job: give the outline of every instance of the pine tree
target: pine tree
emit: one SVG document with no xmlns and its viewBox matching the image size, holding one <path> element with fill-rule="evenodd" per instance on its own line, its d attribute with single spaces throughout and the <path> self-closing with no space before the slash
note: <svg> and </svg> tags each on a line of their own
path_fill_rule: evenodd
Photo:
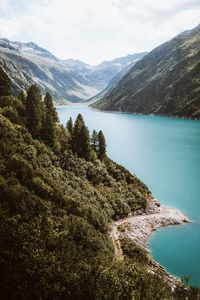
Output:
<svg viewBox="0 0 200 300">
<path fill-rule="evenodd" d="M 19 100 L 21 100 L 22 104 L 25 105 L 26 101 L 26 97 L 24 91 L 21 91 L 18 96 Z"/>
<path fill-rule="evenodd" d="M 55 141 L 55 123 L 56 123 L 58 119 L 57 114 L 53 105 L 53 103 L 51 95 L 48 93 L 47 93 L 44 99 L 44 112 L 42 124 L 42 137 L 45 143 L 50 146 L 53 146 Z"/>
<path fill-rule="evenodd" d="M 50 93 L 46 93 L 46 95 L 44 101 L 49 113 L 50 113 L 53 119 L 53 122 L 59 122 L 59 120 L 57 112 L 53 104 L 53 102 L 52 97 Z"/>
<path fill-rule="evenodd" d="M 88 128 L 85 125 L 83 118 L 81 114 L 79 114 L 76 119 L 73 132 L 72 143 L 72 148 L 73 152 L 79 156 L 84 158 L 87 160 L 89 160 L 91 152 L 90 137 Z"/>
<path fill-rule="evenodd" d="M 87 160 L 91 159 L 90 158 L 91 153 L 90 136 L 88 128 L 84 125 L 83 126 L 81 129 L 80 135 L 81 143 L 81 155 L 79 155 Z"/>
<path fill-rule="evenodd" d="M 71 116 L 66 125 L 66 127 L 67 129 L 71 136 L 72 136 L 73 132 L 73 122 Z"/>
<path fill-rule="evenodd" d="M 26 104 L 26 96 L 24 92 L 25 91 L 21 91 L 18 96 L 18 98 L 21 102 L 22 106 L 21 107 L 20 113 L 23 119 L 25 118 L 25 114 L 26 114 L 25 110 Z"/>
<path fill-rule="evenodd" d="M 0 67 L 0 96 L 7 96 L 11 94 L 11 81 L 7 74 L 1 66 Z"/>
<path fill-rule="evenodd" d="M 81 114 L 79 113 L 76 120 L 78 123 L 79 121 L 83 124 L 85 124 L 84 120 Z M 75 123 L 76 123 L 76 122 L 75 121 Z"/>
<path fill-rule="evenodd" d="M 103 132 L 100 130 L 98 134 L 98 157 L 101 161 L 102 160 L 106 157 L 106 142 Z"/>
<path fill-rule="evenodd" d="M 70 139 L 68 134 L 67 133 L 66 129 L 62 124 L 56 127 L 56 140 L 54 141 L 58 142 L 59 146 L 59 150 L 62 157 L 63 157 L 63 153 L 66 151 L 71 150 L 71 139 Z"/>
<path fill-rule="evenodd" d="M 98 148 L 98 134 L 96 130 L 93 130 L 93 132 L 91 136 L 91 146 L 94 151 L 97 152 Z"/>
<path fill-rule="evenodd" d="M 32 135 L 35 138 L 39 138 L 41 134 L 42 123 L 43 115 L 44 111 L 43 110 L 42 96 L 41 98 L 40 90 L 34 85 L 32 85 L 28 90 L 25 105 L 26 103 L 25 111 L 26 109 L 26 124 L 29 131 Z"/>
<path fill-rule="evenodd" d="M 43 122 L 42 134 L 42 138 L 45 143 L 46 144 L 50 146 L 53 146 L 55 137 L 54 130 L 54 124 L 53 120 L 52 115 L 51 115 L 47 113 L 45 118 Z"/>
<path fill-rule="evenodd" d="M 76 119 L 74 126 L 73 134 L 72 139 L 72 148 L 73 152 L 77 154 L 79 156 L 80 156 L 81 148 L 80 135 L 81 129 L 84 124 L 84 121 L 81 115 L 82 114 L 79 114 Z"/>
</svg>

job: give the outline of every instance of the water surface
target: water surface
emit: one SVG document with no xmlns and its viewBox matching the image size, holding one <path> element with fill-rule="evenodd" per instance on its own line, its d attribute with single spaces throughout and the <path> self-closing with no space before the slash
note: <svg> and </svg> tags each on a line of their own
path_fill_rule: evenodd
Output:
<svg viewBox="0 0 200 300">
<path fill-rule="evenodd" d="M 194 221 L 193 223 L 179 226 L 172 226 L 161 229 L 154 233 L 149 241 L 149 245 L 152 252 L 152 256 L 170 272 L 180 277 L 186 275 L 191 276 L 190 283 L 200 286 L 200 121 L 170 118 L 166 117 L 150 116 L 95 111 L 83 105 L 77 106 L 60 106 L 57 109 L 61 123 L 65 124 L 71 115 L 74 120 L 79 112 L 82 114 L 90 130 L 103 130 L 106 137 L 108 154 L 112 159 L 121 164 L 134 173 L 147 184 L 155 198 L 159 199 L 163 205 L 175 207 L 179 209 Z"/>
</svg>

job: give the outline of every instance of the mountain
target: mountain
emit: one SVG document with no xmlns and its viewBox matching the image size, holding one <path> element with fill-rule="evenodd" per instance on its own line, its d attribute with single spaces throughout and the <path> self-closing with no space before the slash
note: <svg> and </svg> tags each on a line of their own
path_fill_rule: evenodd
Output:
<svg viewBox="0 0 200 300">
<path fill-rule="evenodd" d="M 27 89 L 31 82 L 37 84 L 43 92 L 50 91 L 56 100 L 63 101 L 69 100 L 74 102 L 86 99 L 99 91 L 93 84 L 77 72 L 76 68 L 67 61 L 63 61 L 57 58 L 45 49 L 41 48 L 33 43 L 29 43 L 11 42 L 5 39 L 0 39 L 0 63 L 7 72 L 12 80 L 14 93 L 18 92 L 22 89 Z M 87 65 L 84 65 L 84 69 L 87 69 Z"/>
<path fill-rule="evenodd" d="M 112 90 L 117 84 L 128 72 L 133 66 L 147 54 L 147 52 L 142 52 L 144 53 L 140 53 L 132 55 L 128 55 L 128 56 L 121 59 L 121 69 L 122 70 L 118 70 L 118 74 L 113 77 L 112 77 L 106 87 L 99 93 L 90 99 L 91 103 L 92 102 L 96 101 L 102 98 Z M 115 67 L 119 66 L 120 65 L 119 61 L 120 59 L 115 59 L 116 63 Z M 125 65 L 127 64 L 122 64 L 126 61 L 129 64 Z M 129 57 L 129 61 L 127 60 Z M 118 65 L 117 63 L 118 61 Z"/>
<path fill-rule="evenodd" d="M 102 99 L 94 104 L 93 107 L 105 110 L 112 110 L 150 114 L 169 115 L 183 117 L 200 118 L 200 98 L 199 94 L 200 90 L 200 25 L 195 28 L 184 32 L 167 42 L 158 47 L 149 53 L 133 67 L 117 85 L 113 90 Z"/>
<path fill-rule="evenodd" d="M 13 42 L 6 39 L 0 39 L 0 65 L 2 65 L 12 80 L 12 89 L 15 94 L 22 90 L 27 89 L 31 82 L 32 83 L 37 84 L 41 89 L 43 93 L 50 91 L 55 100 L 61 103 L 66 103 L 67 100 L 74 102 L 78 102 L 85 101 L 97 94 L 105 88 L 110 80 L 141 55 L 139 54 L 129 55 L 126 57 L 116 59 L 112 61 L 104 62 L 97 66 L 91 66 L 80 61 L 72 59 L 62 60 L 56 57 L 48 51 L 31 42 L 29 43 Z"/>
<path fill-rule="evenodd" d="M 124 57 L 113 59 L 115 60 L 109 61 L 105 61 L 95 67 L 87 74 L 87 78 L 92 81 L 96 83 L 101 90 L 105 89 L 109 82 L 117 75 L 121 72 L 123 72 L 130 64 L 134 63 L 139 60 L 143 57 L 145 53 L 135 53 L 137 54 L 130 55 L 130 54 Z"/>
</svg>

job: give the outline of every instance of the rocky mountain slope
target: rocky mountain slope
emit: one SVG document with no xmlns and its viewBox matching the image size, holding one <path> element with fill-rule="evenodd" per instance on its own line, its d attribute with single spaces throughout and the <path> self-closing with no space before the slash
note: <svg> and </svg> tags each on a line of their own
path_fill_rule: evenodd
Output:
<svg viewBox="0 0 200 300">
<path fill-rule="evenodd" d="M 113 76 L 105 88 L 96 95 L 89 100 L 92 102 L 94 102 L 99 100 L 106 96 L 113 88 L 117 86 L 118 82 L 130 71 L 133 66 L 147 54 L 147 52 L 143 52 L 133 55 L 132 56 L 132 57 L 134 60 L 128 64 L 128 65 L 121 68 L 121 72 L 120 70 L 114 77 Z M 131 57 L 131 55 L 126 56 L 129 57 Z M 127 57 L 123 58 L 126 59 L 126 58 Z M 135 55 L 135 60 L 134 58 Z M 118 60 L 117 58 L 116 61 Z M 109 61 L 108 63 L 110 63 Z"/>
<path fill-rule="evenodd" d="M 6 39 L 0 39 L 0 65 L 2 65 L 12 80 L 12 88 L 14 93 L 18 93 L 20 90 L 25 89 L 32 83 L 37 84 L 41 89 L 43 93 L 48 91 L 51 92 L 55 100 L 61 103 L 66 103 L 67 100 L 74 102 L 84 101 L 92 97 L 97 94 L 106 87 L 109 81 L 131 63 L 139 58 L 141 54 L 129 55 L 126 57 L 116 59 L 112 61 L 104 62 L 97 66 L 91 66 L 80 61 L 71 59 L 65 60 L 59 59 L 49 52 L 33 43 L 12 42 Z"/>
<path fill-rule="evenodd" d="M 107 85 L 112 84 L 112 79 L 113 79 L 117 76 L 119 76 L 119 78 L 122 78 L 125 73 L 127 72 L 131 65 L 133 65 L 142 58 L 143 58 L 146 53 L 147 52 L 142 52 L 144 53 L 136 53 L 132 55 L 128 55 L 124 57 L 117 58 L 111 61 L 105 61 L 95 67 L 87 74 L 87 78 L 92 81 L 96 83 L 102 89 L 100 90 L 106 89 Z"/>
<path fill-rule="evenodd" d="M 200 118 L 200 98 L 199 94 L 200 90 L 200 25 L 192 30 L 186 31 L 160 46 L 155 49 L 148 54 L 132 68 L 113 90 L 102 99 L 92 106 L 104 110 L 111 110 L 150 114 L 149 113 L 164 115 L 172 115 L 184 117 Z"/>
</svg>

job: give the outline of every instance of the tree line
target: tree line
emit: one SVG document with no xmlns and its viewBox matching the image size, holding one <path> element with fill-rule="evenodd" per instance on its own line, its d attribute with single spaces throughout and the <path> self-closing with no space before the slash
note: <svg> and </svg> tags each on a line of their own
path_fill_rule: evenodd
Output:
<svg viewBox="0 0 200 300">
<path fill-rule="evenodd" d="M 78 115 L 75 121 L 74 126 L 71 116 L 70 118 L 66 125 L 66 127 L 70 135 L 71 139 L 71 146 L 73 153 L 80 157 L 87 159 L 85 160 L 90 160 L 93 154 L 94 156 L 94 154 L 101 160 L 103 160 L 106 156 L 106 141 L 103 132 L 100 130 L 98 134 L 96 130 L 93 130 L 91 137 L 90 136 L 89 131 L 85 124 L 85 123 L 81 114 L 78 114 Z"/>
<path fill-rule="evenodd" d="M 97 158 L 103 160 L 106 156 L 106 141 L 103 132 L 100 130 L 98 134 L 95 129 L 90 137 L 89 129 L 86 126 L 81 114 L 77 115 L 74 125 L 71 117 L 66 125 L 66 128 L 59 124 L 59 119 L 56 110 L 54 106 L 52 97 L 50 93 L 46 93 L 43 101 L 40 89 L 36 85 L 31 85 L 26 94 L 22 91 L 18 96 L 22 103 L 24 109 L 23 114 L 25 118 L 25 125 L 33 137 L 34 138 L 41 140 L 48 146 L 52 147 L 56 144 L 57 134 L 56 128 L 60 125 L 64 136 L 69 135 L 69 137 L 66 141 L 66 148 L 70 148 L 74 154 L 89 161 L 93 158 Z M 4 71 L 2 67 L 0 67 L 0 79 L 2 83 L 0 90 L 0 96 L 6 96 L 10 95 L 11 85 L 11 80 Z"/>
</svg>

